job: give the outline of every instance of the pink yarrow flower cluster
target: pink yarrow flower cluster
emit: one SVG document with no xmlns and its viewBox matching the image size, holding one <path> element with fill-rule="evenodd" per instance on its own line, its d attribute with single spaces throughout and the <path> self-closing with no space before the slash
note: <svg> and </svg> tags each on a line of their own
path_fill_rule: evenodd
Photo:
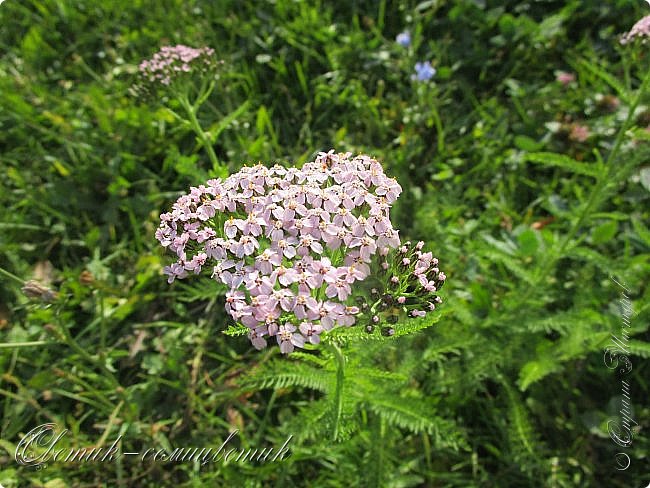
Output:
<svg viewBox="0 0 650 488">
<path fill-rule="evenodd" d="M 194 48 L 183 45 L 177 45 L 175 46 L 165 46 L 161 48 L 159 52 L 155 53 L 151 59 L 142 61 L 139 66 L 139 70 L 141 74 L 148 82 L 155 83 L 159 83 L 166 86 L 171 84 L 175 79 L 194 70 L 205 72 L 213 70 L 217 65 L 214 55 L 214 49 L 208 47 Z"/>
<path fill-rule="evenodd" d="M 336 154 L 330 150 L 299 169 L 276 165 L 270 168 L 259 165 L 245 168 L 224 180 L 213 179 L 180 197 L 169 213 L 162 214 L 156 237 L 162 245 L 175 253 L 178 261 L 163 269 L 170 282 L 209 267 L 212 277 L 228 286 L 225 309 L 234 319 L 248 328 L 248 337 L 258 350 L 266 346 L 268 338 L 275 337 L 283 354 L 309 343 L 318 344 L 321 333 L 339 326 L 352 326 L 360 309 L 349 303 L 353 284 L 369 276 L 372 259 L 379 249 L 399 247 L 399 234 L 391 225 L 389 211 L 402 189 L 395 180 L 386 176 L 381 165 L 367 155 Z"/>
<path fill-rule="evenodd" d="M 650 15 L 648 15 L 639 20 L 631 29 L 631 30 L 622 36 L 619 42 L 624 45 L 636 40 L 640 40 L 641 42 L 645 43 L 650 36 Z"/>
</svg>

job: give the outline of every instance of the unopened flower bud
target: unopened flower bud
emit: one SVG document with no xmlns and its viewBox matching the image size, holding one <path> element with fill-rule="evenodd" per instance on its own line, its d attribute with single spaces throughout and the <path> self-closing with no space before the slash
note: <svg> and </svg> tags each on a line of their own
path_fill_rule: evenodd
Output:
<svg viewBox="0 0 650 488">
<path fill-rule="evenodd" d="M 373 323 L 377 324 L 378 322 L 379 324 L 380 320 L 379 316 L 375 315 L 372 318 Z"/>
<path fill-rule="evenodd" d="M 381 334 L 384 336 L 388 336 L 386 337 L 392 336 L 396 333 L 395 332 L 394 328 L 390 327 L 383 327 L 381 330 Z"/>
<path fill-rule="evenodd" d="M 83 285 L 87 286 L 91 285 L 94 281 L 95 279 L 93 275 L 90 271 L 86 270 L 85 270 L 80 273 L 79 278 L 79 282 Z"/>
<path fill-rule="evenodd" d="M 401 296 L 397 298 L 397 302 L 400 304 L 404 304 L 406 301 L 406 297 L 402 296 Z"/>
<path fill-rule="evenodd" d="M 60 377 L 64 377 L 66 376 L 66 372 L 63 370 L 57 367 L 54 367 L 52 370 L 53 374 L 56 376 Z"/>
<path fill-rule="evenodd" d="M 21 289 L 24 295 L 31 299 L 39 299 L 45 302 L 51 302 L 55 301 L 58 297 L 58 293 L 45 286 L 37 281 L 33 280 L 28 280 L 25 284 Z"/>
<path fill-rule="evenodd" d="M 370 333 L 374 332 L 375 327 L 372 325 L 367 325 L 365 328 L 365 332 Z"/>
</svg>

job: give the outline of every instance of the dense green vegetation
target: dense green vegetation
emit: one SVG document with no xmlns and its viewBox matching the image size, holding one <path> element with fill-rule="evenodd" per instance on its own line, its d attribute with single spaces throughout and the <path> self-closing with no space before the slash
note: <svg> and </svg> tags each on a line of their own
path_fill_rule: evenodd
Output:
<svg viewBox="0 0 650 488">
<path fill-rule="evenodd" d="M 650 101 L 648 45 L 618 41 L 650 9 L 643 1 L 403 1 L 139 1 L 6 0 L 0 7 L 0 292 L 0 478 L 2 486 L 221 486 L 642 487 L 650 483 L 650 383 L 650 165 Z M 408 322 L 417 333 L 374 341 L 341 341 L 340 348 L 308 350 L 285 357 L 275 347 L 256 352 L 245 337 L 222 334 L 233 322 L 224 312 L 223 287 L 204 277 L 167 283 L 161 269 L 171 261 L 154 237 L 160 216 L 182 194 L 216 174 L 210 156 L 191 126 L 171 114 L 182 110 L 175 100 L 136 96 L 132 89 L 140 61 L 167 45 L 211 46 L 225 62 L 216 87 L 196 115 L 217 157 L 231 172 L 256 161 L 299 165 L 332 148 L 375 156 L 405 189 L 391 214 L 403 238 L 425 241 L 447 275 L 442 307 L 426 322 Z M 125 456 L 102 463 L 49 462 L 45 470 L 22 466 L 13 459 L 17 444 L 28 431 L 49 421 L 69 430 L 59 447 L 108 446 L 120 436 L 123 453 L 182 447 L 219 447 L 236 428 L 233 448 L 280 447 L 290 435 L 291 456 L 278 462 L 158 462 Z M 619 425 L 626 393 L 631 400 L 632 445 L 620 448 L 611 437 L 612 421 Z M 20 288 L 33 278 L 59 293 L 49 304 L 26 296 Z M 429 80 L 413 79 L 415 63 L 429 60 L 437 73 Z M 347 359 L 345 383 L 338 383 L 338 353 Z M 623 352 L 606 349 L 627 334 Z M 397 34 L 410 32 L 410 46 L 396 43 Z"/>
</svg>

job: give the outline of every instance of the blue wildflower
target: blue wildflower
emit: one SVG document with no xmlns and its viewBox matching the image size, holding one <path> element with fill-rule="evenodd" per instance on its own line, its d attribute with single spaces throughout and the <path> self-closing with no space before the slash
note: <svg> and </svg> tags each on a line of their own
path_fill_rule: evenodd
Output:
<svg viewBox="0 0 650 488">
<path fill-rule="evenodd" d="M 429 62 L 419 62 L 415 64 L 415 68 L 416 74 L 412 76 L 412 79 L 420 81 L 427 81 L 431 79 L 436 73 L 436 69 L 432 67 Z"/>
<path fill-rule="evenodd" d="M 404 47 L 409 47 L 411 43 L 411 36 L 409 32 L 405 31 L 397 35 L 396 40 L 397 43 Z"/>
</svg>

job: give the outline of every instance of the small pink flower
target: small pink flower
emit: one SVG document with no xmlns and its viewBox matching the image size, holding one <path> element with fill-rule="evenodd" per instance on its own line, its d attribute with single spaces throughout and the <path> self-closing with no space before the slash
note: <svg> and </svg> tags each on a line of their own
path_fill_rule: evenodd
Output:
<svg viewBox="0 0 650 488">
<path fill-rule="evenodd" d="M 343 311 L 343 314 L 339 317 L 338 322 L 340 325 L 347 326 L 352 326 L 356 321 L 355 317 L 359 312 L 359 308 L 355 306 L 346 306 Z"/>
<path fill-rule="evenodd" d="M 256 349 L 260 350 L 266 347 L 267 343 L 263 336 L 268 334 L 268 330 L 266 326 L 259 326 L 250 331 L 248 336 L 252 344 Z"/>
<path fill-rule="evenodd" d="M 290 324 L 286 324 L 279 327 L 277 334 L 277 341 L 280 346 L 281 353 L 288 354 L 294 350 L 294 346 L 304 348 L 305 338 L 301 334 L 295 333 L 296 327 Z"/>
<path fill-rule="evenodd" d="M 300 323 L 299 328 L 300 331 L 307 341 L 313 344 L 318 344 L 320 341 L 320 334 L 323 330 L 323 327 L 317 324 L 310 322 L 304 321 Z"/>
<path fill-rule="evenodd" d="M 580 142 L 585 142 L 589 138 L 590 134 L 588 127 L 578 124 L 572 124 L 569 134 L 569 139 L 573 141 Z"/>
<path fill-rule="evenodd" d="M 576 80 L 575 74 L 567 72 L 562 71 L 558 71 L 557 73 L 556 71 L 556 81 L 560 83 L 565 86 L 566 86 Z"/>
</svg>

